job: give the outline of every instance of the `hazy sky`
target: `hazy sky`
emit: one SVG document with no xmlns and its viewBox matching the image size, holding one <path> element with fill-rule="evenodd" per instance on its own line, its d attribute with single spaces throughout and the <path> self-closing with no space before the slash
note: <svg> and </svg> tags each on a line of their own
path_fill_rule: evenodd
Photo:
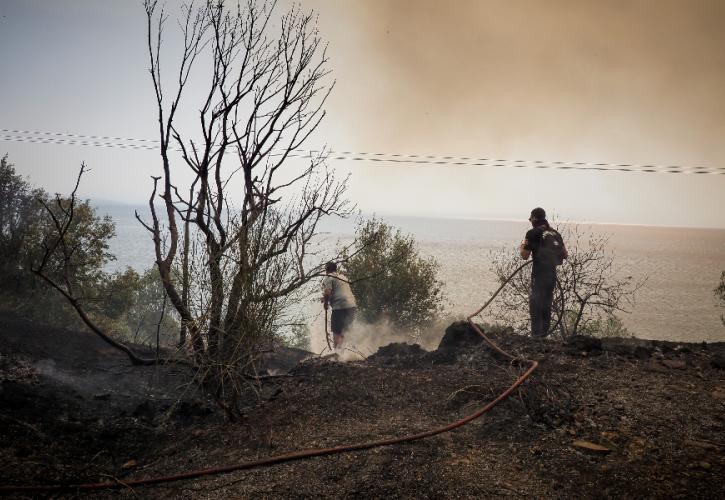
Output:
<svg viewBox="0 0 725 500">
<path fill-rule="evenodd" d="M 321 35 L 329 41 L 330 65 L 338 84 L 327 106 L 328 116 L 311 147 L 325 143 L 336 150 L 533 160 L 725 167 L 725 2 L 720 0 L 548 0 L 544 1 L 302 0 L 302 7 L 318 11 Z M 0 53 L 3 77 L 0 81 L 0 128 L 155 139 L 155 111 L 144 42 L 145 18 L 140 1 L 98 0 L 0 0 Z M 688 175 L 541 170 L 494 167 L 428 166 L 338 161 L 331 164 L 342 172 L 351 172 L 349 197 L 366 212 L 470 217 L 525 218 L 531 208 L 540 204 L 563 219 L 627 223 L 725 227 L 725 175 Z M 82 195 L 132 202 L 146 201 L 149 193 L 149 175 L 158 173 L 159 166 L 155 152 L 0 141 L 0 152 L 7 152 L 20 171 L 50 191 L 67 191 L 82 159 L 93 169 L 83 184 Z M 189 95 L 188 110 L 198 109 L 198 100 Z"/>
</svg>

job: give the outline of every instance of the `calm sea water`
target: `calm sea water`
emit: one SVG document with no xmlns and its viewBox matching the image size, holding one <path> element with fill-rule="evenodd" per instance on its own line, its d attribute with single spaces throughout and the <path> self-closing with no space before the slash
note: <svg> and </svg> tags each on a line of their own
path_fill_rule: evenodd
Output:
<svg viewBox="0 0 725 500">
<path fill-rule="evenodd" d="M 614 262 L 621 275 L 648 279 L 638 294 L 635 306 L 630 314 L 622 314 L 621 318 L 631 333 L 640 338 L 682 341 L 725 341 L 725 327 L 719 319 L 723 311 L 712 293 L 725 266 L 725 230 L 613 225 L 598 224 L 587 226 L 591 231 L 609 236 L 609 248 L 614 254 Z M 444 219 L 403 217 L 384 217 L 385 221 L 416 237 L 422 254 L 434 257 L 440 264 L 440 279 L 444 282 L 449 314 L 462 316 L 477 309 L 495 289 L 496 285 L 491 268 L 492 253 L 504 248 L 515 250 L 529 226 L 527 222 Z M 133 211 L 137 208 L 142 214 L 145 208 L 122 205 L 100 205 L 100 212 L 110 214 L 116 222 L 117 236 L 112 242 L 111 250 L 117 257 L 112 270 L 130 266 L 140 271 L 153 265 L 152 245 L 148 234 L 134 218 Z M 351 239 L 354 225 L 352 221 L 333 221 L 326 224 L 327 239 L 331 242 Z"/>
</svg>

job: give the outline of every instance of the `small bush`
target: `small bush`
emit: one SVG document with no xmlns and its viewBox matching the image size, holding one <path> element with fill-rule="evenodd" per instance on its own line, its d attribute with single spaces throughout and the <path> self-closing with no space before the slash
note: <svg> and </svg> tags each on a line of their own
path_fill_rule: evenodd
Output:
<svg viewBox="0 0 725 500">
<path fill-rule="evenodd" d="M 613 314 L 603 315 L 580 324 L 575 334 L 599 338 L 617 337 L 624 338 L 633 337 L 620 318 Z M 574 325 L 576 321 L 576 313 L 573 311 L 567 311 L 564 316 L 565 328 L 566 331 L 574 331 Z"/>
<path fill-rule="evenodd" d="M 570 256 L 557 269 L 557 280 L 552 307 L 551 333 L 557 333 L 564 338 L 575 335 L 614 336 L 631 336 L 614 313 L 627 313 L 634 304 L 635 295 L 647 279 L 636 280 L 631 276 L 623 276 L 616 270 L 614 253 L 610 248 L 608 237 L 586 227 L 575 224 L 567 224 L 560 229 Z M 531 283 L 531 266 L 528 266 L 512 279 L 508 286 L 503 289 L 492 309 L 493 318 L 501 322 L 513 325 L 518 332 L 530 332 L 528 308 Z M 506 248 L 493 254 L 493 271 L 499 283 L 504 283 L 509 275 L 523 263 L 517 248 Z"/>
<path fill-rule="evenodd" d="M 359 224 L 356 231 L 356 238 L 361 248 L 357 253 L 347 257 L 343 265 L 343 271 L 351 282 L 351 287 L 358 303 L 358 319 L 371 324 L 385 319 L 396 327 L 418 335 L 438 317 L 442 309 L 442 283 L 437 278 L 439 266 L 435 259 L 422 257 L 412 236 L 404 234 L 376 218 Z"/>
</svg>

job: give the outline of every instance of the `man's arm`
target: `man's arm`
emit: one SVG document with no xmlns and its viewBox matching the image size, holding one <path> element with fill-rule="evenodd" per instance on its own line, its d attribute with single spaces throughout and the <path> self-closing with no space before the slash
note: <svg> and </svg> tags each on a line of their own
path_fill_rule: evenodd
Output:
<svg viewBox="0 0 725 500">
<path fill-rule="evenodd" d="M 333 291 L 332 286 L 332 281 L 329 276 L 324 278 L 322 284 L 323 296 L 320 301 L 323 302 L 324 309 L 327 310 L 332 296 Z"/>
<path fill-rule="evenodd" d="M 520 245 L 519 250 L 521 258 L 525 260 L 528 260 L 532 253 L 532 250 L 537 246 L 538 242 L 537 238 L 538 234 L 533 230 L 529 230 L 525 235 L 524 239 Z"/>
<path fill-rule="evenodd" d="M 332 289 L 330 288 L 326 288 L 325 290 L 324 288 L 323 296 L 322 300 L 324 309 L 327 310 L 328 308 L 332 293 Z"/>
<path fill-rule="evenodd" d="M 527 260 L 528 260 L 531 254 L 531 250 L 527 248 L 528 242 L 527 244 L 527 240 L 523 240 L 525 241 L 521 243 L 520 248 L 520 255 L 522 259 Z"/>
</svg>

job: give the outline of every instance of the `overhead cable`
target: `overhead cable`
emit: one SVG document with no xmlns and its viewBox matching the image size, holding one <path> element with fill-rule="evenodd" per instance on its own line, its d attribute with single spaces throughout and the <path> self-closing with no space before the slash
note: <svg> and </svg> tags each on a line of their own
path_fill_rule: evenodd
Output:
<svg viewBox="0 0 725 500">
<path fill-rule="evenodd" d="M 491 167 L 599 171 L 654 173 L 725 175 L 725 167 L 716 167 L 669 165 L 567 161 L 484 158 L 469 156 L 452 156 L 374 152 L 361 152 L 328 150 L 323 152 L 316 150 L 293 149 L 287 152 L 276 152 L 271 155 L 277 157 L 285 154 L 289 158 L 302 158 L 324 153 L 329 160 L 365 162 L 387 165 L 391 164 L 441 166 L 452 167 Z M 7 129 L 0 129 L 0 141 L 65 145 L 153 151 L 159 148 L 160 141 L 151 139 L 90 135 L 60 132 Z M 174 151 L 180 151 L 178 147 L 170 147 Z"/>
</svg>

